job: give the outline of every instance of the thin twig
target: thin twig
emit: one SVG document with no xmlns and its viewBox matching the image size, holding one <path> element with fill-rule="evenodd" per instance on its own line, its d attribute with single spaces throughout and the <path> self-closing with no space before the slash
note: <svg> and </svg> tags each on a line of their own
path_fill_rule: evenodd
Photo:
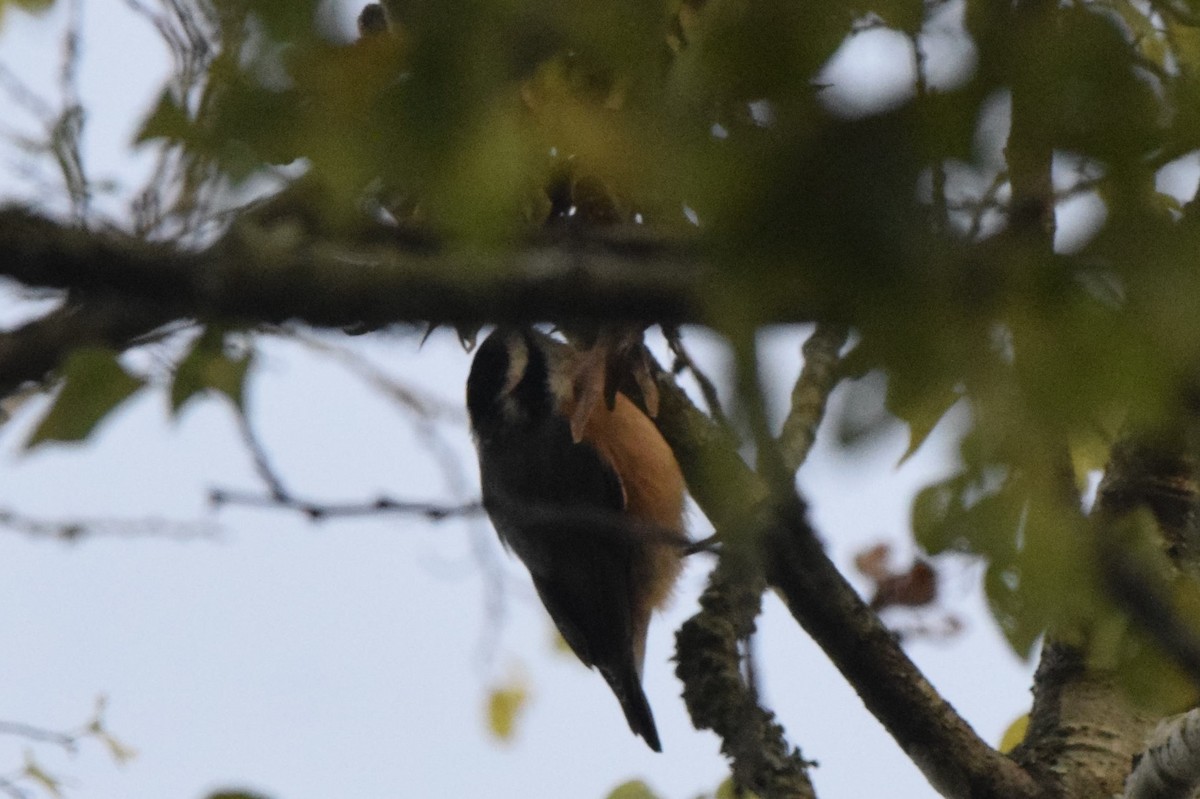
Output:
<svg viewBox="0 0 1200 799">
<path fill-rule="evenodd" d="M 181 541 L 189 541 L 215 538 L 220 529 L 214 523 L 202 521 L 188 522 L 155 518 L 120 519 L 116 518 L 81 518 L 53 520 L 37 518 L 8 509 L 0 509 L 0 526 L 34 537 L 48 538 L 71 542 L 98 536 L 104 537 L 157 538 Z"/>
<path fill-rule="evenodd" d="M 315 521 L 328 519 L 390 514 L 420 515 L 431 521 L 441 521 L 446 519 L 478 515 L 484 511 L 480 502 L 469 502 L 458 504 L 442 504 L 430 502 L 400 500 L 384 497 L 362 502 L 324 503 L 296 498 L 285 491 L 281 494 L 257 494 L 225 489 L 211 489 L 208 500 L 216 507 L 234 505 L 263 508 L 279 508 L 298 512 Z"/>
<path fill-rule="evenodd" d="M 664 325 L 663 331 L 674 360 L 671 373 L 678 375 L 685 370 L 690 373 L 695 380 L 705 401 L 710 416 L 719 424 L 728 428 L 728 421 L 723 411 L 718 393 L 714 384 L 704 371 L 695 363 L 682 339 L 682 333 L 678 326 Z"/>
<path fill-rule="evenodd" d="M 55 744 L 70 752 L 74 752 L 80 737 L 79 733 L 66 733 L 47 729 L 22 722 L 0 721 L 0 735 L 10 735 L 24 738 L 28 740 Z"/>
<path fill-rule="evenodd" d="M 793 473 L 803 464 L 815 440 L 817 429 L 824 414 L 828 398 L 837 382 L 841 351 L 848 337 L 848 330 L 842 326 L 819 324 L 802 347 L 804 365 L 791 394 L 791 409 L 783 424 L 778 441 L 779 452 L 786 470 Z"/>
<path fill-rule="evenodd" d="M 946 193 L 947 176 L 944 161 L 938 158 L 931 167 L 931 200 L 933 211 L 932 218 L 933 228 L 936 233 L 944 233 L 949 230 L 950 222 Z M 927 78 L 927 57 L 920 40 L 920 30 L 907 31 L 914 65 L 916 101 L 923 106 L 932 95 Z"/>
<path fill-rule="evenodd" d="M 235 414 L 237 426 L 242 439 L 251 457 L 254 469 L 268 489 L 270 495 L 277 503 L 285 504 L 291 501 L 291 495 L 270 462 L 264 446 L 251 425 L 248 414 L 239 408 Z"/>
</svg>

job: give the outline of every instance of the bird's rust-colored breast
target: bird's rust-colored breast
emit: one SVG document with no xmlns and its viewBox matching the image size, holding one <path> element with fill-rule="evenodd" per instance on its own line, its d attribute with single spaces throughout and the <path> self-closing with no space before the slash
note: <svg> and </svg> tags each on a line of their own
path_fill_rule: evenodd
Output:
<svg viewBox="0 0 1200 799">
<path fill-rule="evenodd" d="M 626 397 L 618 392 L 613 410 L 609 410 L 603 402 L 597 403 L 584 429 L 582 440 L 596 449 L 617 474 L 625 496 L 626 512 L 645 527 L 632 532 L 638 539 L 633 568 L 634 595 L 630 597 L 635 631 L 636 663 L 642 663 L 645 633 L 651 612 L 666 602 L 682 567 L 682 546 L 686 541 L 684 526 L 685 482 L 672 451 L 651 420 Z"/>
</svg>

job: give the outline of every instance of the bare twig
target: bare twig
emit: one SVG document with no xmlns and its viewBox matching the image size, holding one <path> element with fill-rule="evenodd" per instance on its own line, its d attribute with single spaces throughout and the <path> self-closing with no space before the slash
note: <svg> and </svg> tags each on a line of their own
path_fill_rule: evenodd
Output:
<svg viewBox="0 0 1200 799">
<path fill-rule="evenodd" d="M 932 220 L 935 232 L 943 233 L 949 230 L 950 220 L 946 194 L 947 175 L 944 162 L 940 159 L 935 161 L 931 167 L 931 202 L 933 211 Z M 926 55 L 920 39 L 920 30 L 907 30 L 913 61 L 915 76 L 915 94 L 918 103 L 924 104 L 932 94 L 927 80 Z"/>
<path fill-rule="evenodd" d="M 212 522 L 167 520 L 158 518 L 77 518 L 53 520 L 34 517 L 8 509 L 0 509 L 0 526 L 31 536 L 73 542 L 84 538 L 99 537 L 157 538 L 184 541 L 213 539 L 219 530 Z"/>
<path fill-rule="evenodd" d="M 223 489 L 211 489 L 210 501 L 214 506 L 233 505 L 282 508 L 299 512 L 315 521 L 338 517 L 342 518 L 359 516 L 396 513 L 420 515 L 432 521 L 439 521 L 447 518 L 478 514 L 482 511 L 482 504 L 476 501 L 452 505 L 424 502 L 416 502 L 382 497 L 365 502 L 329 503 L 300 499 L 290 491 L 270 461 L 265 447 L 251 425 L 248 414 L 239 411 L 236 415 L 239 432 L 250 455 L 255 470 L 267 489 L 266 495 Z"/>
<path fill-rule="evenodd" d="M 78 743 L 80 736 L 78 732 L 69 733 L 51 730 L 22 722 L 0 721 L 0 735 L 8 735 L 20 737 L 32 741 L 56 744 L 69 752 L 74 752 Z"/>
<path fill-rule="evenodd" d="M 719 395 L 713 382 L 692 358 L 682 339 L 682 333 L 677 326 L 665 325 L 663 331 L 674 359 L 671 372 L 676 375 L 685 370 L 695 379 L 703 397 L 710 416 L 719 424 L 728 427 L 728 422 L 721 406 Z"/>
<path fill-rule="evenodd" d="M 283 504 L 293 501 L 282 480 L 274 469 L 268 457 L 264 446 L 255 432 L 250 422 L 248 413 L 238 408 L 235 415 L 240 435 L 251 457 L 254 469 L 269 491 L 269 495 L 276 503 Z"/>
<path fill-rule="evenodd" d="M 50 146 L 71 201 L 72 217 L 76 225 L 84 226 L 88 220 L 91 195 L 91 187 L 83 161 L 82 142 L 86 115 L 78 91 L 78 74 L 81 50 L 80 33 L 82 25 L 83 5 L 81 0 L 72 0 L 68 5 L 68 22 L 63 35 L 62 54 L 59 82 L 61 108 L 50 131 Z"/>
<path fill-rule="evenodd" d="M 299 499 L 284 491 L 281 495 L 271 494 L 263 495 L 223 489 L 212 489 L 209 496 L 210 501 L 214 506 L 237 505 L 250 507 L 286 509 L 298 512 L 315 521 L 336 518 L 342 518 L 389 514 L 420 515 L 431 521 L 478 515 L 484 511 L 480 502 L 470 502 L 459 504 L 443 504 L 428 502 L 399 500 L 383 497 L 363 502 L 325 503 Z"/>
</svg>

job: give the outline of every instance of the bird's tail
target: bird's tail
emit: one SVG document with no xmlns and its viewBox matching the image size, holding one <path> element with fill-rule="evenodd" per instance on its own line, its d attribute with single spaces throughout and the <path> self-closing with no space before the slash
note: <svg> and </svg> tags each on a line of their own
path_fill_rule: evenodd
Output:
<svg viewBox="0 0 1200 799">
<path fill-rule="evenodd" d="M 644 739 L 650 748 L 656 752 L 662 752 L 661 745 L 650 705 L 642 687 L 640 676 L 631 660 L 624 669 L 601 669 L 603 675 L 619 701 L 631 730 Z"/>
</svg>

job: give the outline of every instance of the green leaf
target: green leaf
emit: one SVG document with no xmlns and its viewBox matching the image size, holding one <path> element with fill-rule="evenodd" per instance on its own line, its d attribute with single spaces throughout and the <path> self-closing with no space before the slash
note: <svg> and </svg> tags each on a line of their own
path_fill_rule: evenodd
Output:
<svg viewBox="0 0 1200 799">
<path fill-rule="evenodd" d="M 1029 724 L 1030 717 L 1028 713 L 1025 713 L 1015 719 L 1004 732 L 999 745 L 998 750 L 1002 753 L 1009 753 L 1025 739 Z"/>
<path fill-rule="evenodd" d="M 130 374 L 119 364 L 113 351 L 101 348 L 86 348 L 74 352 L 67 360 L 62 370 L 63 384 L 52 405 L 26 443 L 26 450 L 45 441 L 80 441 L 88 437 L 103 419 L 144 385 L 144 380 Z"/>
<path fill-rule="evenodd" d="M 959 541 L 951 519 L 962 512 L 962 502 L 963 478 L 961 475 L 926 487 L 919 492 L 914 500 L 911 515 L 911 524 L 915 539 L 927 553 L 934 555 L 950 550 L 968 549 L 966 542 Z"/>
<path fill-rule="evenodd" d="M 1023 658 L 1029 658 L 1037 639 L 1045 630 L 1038 615 L 1031 612 L 1020 589 L 1022 577 L 1020 569 L 1013 564 L 1002 564 L 990 563 L 985 573 L 984 585 L 989 608 L 1012 649 Z"/>
<path fill-rule="evenodd" d="M 657 794 L 652 791 L 647 784 L 639 780 L 632 780 L 617 786 L 605 799 L 659 799 Z"/>
<path fill-rule="evenodd" d="M 959 399 L 961 394 L 954 384 L 945 380 L 930 382 L 926 379 L 918 381 L 907 379 L 899 372 L 891 372 L 889 376 L 886 405 L 889 412 L 908 424 L 910 432 L 910 444 L 899 460 L 900 465 L 917 451 L 938 423 Z"/>
<path fill-rule="evenodd" d="M 180 361 L 173 375 L 170 396 L 172 414 L 177 417 L 182 407 L 192 398 L 201 392 L 214 391 L 226 395 L 239 410 L 244 410 L 244 395 L 245 381 L 253 359 L 253 349 L 238 356 L 231 356 L 226 352 L 224 331 L 210 328 L 197 338 L 188 354 Z"/>
<path fill-rule="evenodd" d="M 1157 715 L 1165 715 L 1181 712 L 1195 706 L 1198 696 L 1195 684 L 1182 669 L 1178 666 L 1159 648 L 1147 640 L 1144 634 L 1132 629 L 1127 644 L 1126 657 L 1116 672 L 1118 682 L 1135 703 Z"/>
<path fill-rule="evenodd" d="M 1007 486 L 1007 476 L 997 472 L 993 475 L 962 474 L 932 485 L 920 491 L 914 501 L 912 513 L 912 527 L 916 541 L 932 556 L 948 551 L 975 553 L 996 560 L 1008 561 L 1015 557 L 1017 536 L 1024 503 L 1018 492 Z"/>
<path fill-rule="evenodd" d="M 135 141 L 140 143 L 157 139 L 163 139 L 171 141 L 186 141 L 193 132 L 192 123 L 186 110 L 178 104 L 170 91 L 164 91 L 152 111 L 148 114 L 136 136 Z"/>
</svg>

